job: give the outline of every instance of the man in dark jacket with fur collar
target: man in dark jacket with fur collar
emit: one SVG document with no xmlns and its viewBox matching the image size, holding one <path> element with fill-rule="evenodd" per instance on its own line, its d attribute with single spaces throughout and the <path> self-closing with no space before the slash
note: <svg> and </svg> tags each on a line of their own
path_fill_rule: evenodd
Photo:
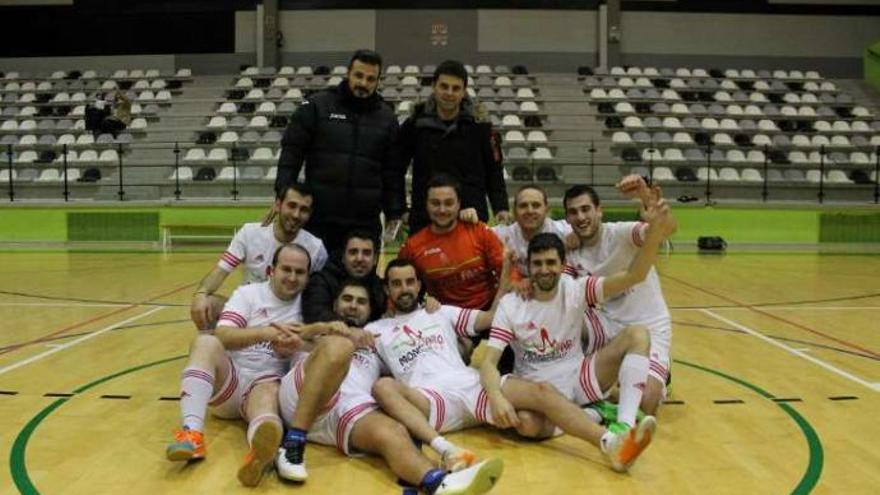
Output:
<svg viewBox="0 0 880 495">
<path fill-rule="evenodd" d="M 338 85 L 311 95 L 295 112 L 284 134 L 276 181 L 276 189 L 296 181 L 305 162 L 305 182 L 314 192 L 313 212 L 307 229 L 321 239 L 330 253 L 341 251 L 347 233 L 353 229 L 367 230 L 378 240 L 381 234 L 380 213 L 384 211 L 387 220 L 399 220 L 405 208 L 405 191 L 394 167 L 398 162 L 391 157 L 392 147 L 398 132 L 398 123 L 393 110 L 377 92 L 382 60 L 377 53 L 367 50 L 359 50 L 352 56 L 346 78 Z"/>
<path fill-rule="evenodd" d="M 502 157 L 498 135 L 493 130 L 486 112 L 466 97 L 467 71 L 460 62 L 450 60 L 440 64 L 434 72 L 432 98 L 415 106 L 413 114 L 401 126 L 397 152 L 401 163 L 398 167 L 400 184 L 411 161 L 413 166 L 411 204 L 409 221 L 411 234 L 429 224 L 425 207 L 428 181 L 437 174 L 444 174 L 456 180 L 461 186 L 461 221 L 489 221 L 489 212 L 486 202 L 488 198 L 497 220 L 509 224 L 508 199 L 503 174 Z"/>
</svg>

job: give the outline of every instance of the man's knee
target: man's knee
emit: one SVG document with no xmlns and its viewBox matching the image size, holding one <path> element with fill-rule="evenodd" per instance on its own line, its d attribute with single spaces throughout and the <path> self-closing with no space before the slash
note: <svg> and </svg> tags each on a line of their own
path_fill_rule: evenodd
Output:
<svg viewBox="0 0 880 495">
<path fill-rule="evenodd" d="M 216 336 L 209 334 L 198 334 L 193 340 L 190 347 L 190 355 L 197 354 L 218 356 L 225 352 L 225 349 L 222 343 Z"/>
<path fill-rule="evenodd" d="M 313 352 L 324 360 L 328 361 L 336 365 L 344 366 L 350 361 L 355 349 L 353 343 L 347 338 L 332 335 L 320 338 Z"/>
<path fill-rule="evenodd" d="M 373 397 L 379 401 L 385 400 L 388 397 L 398 394 L 397 384 L 393 378 L 387 377 L 382 377 L 373 384 L 372 391 Z"/>
<path fill-rule="evenodd" d="M 545 425 L 546 422 L 543 416 L 537 415 L 529 411 L 518 411 L 517 414 L 520 421 L 519 425 L 516 428 L 518 434 L 524 437 L 537 439 L 546 437 L 545 430 L 546 430 Z"/>
</svg>

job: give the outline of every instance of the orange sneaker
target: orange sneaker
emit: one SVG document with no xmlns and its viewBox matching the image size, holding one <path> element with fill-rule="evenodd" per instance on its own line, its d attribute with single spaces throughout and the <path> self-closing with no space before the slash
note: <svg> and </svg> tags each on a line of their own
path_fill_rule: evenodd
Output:
<svg viewBox="0 0 880 495">
<path fill-rule="evenodd" d="M 652 416 L 645 416 L 636 426 L 622 433 L 616 433 L 605 450 L 606 455 L 608 456 L 615 471 L 622 472 L 627 471 L 634 462 L 649 445 L 656 430 L 656 419 Z"/>
<path fill-rule="evenodd" d="M 174 442 L 169 445 L 166 450 L 166 458 L 172 461 L 187 461 L 201 459 L 205 457 L 206 451 L 204 443 L 203 433 L 196 430 L 190 430 L 185 428 L 174 432 Z"/>
<path fill-rule="evenodd" d="M 259 484 L 267 468 L 272 462 L 279 447 L 283 433 L 282 425 L 272 421 L 265 421 L 257 427 L 252 439 L 252 447 L 246 455 L 237 475 L 238 479 L 244 486 L 253 487 Z"/>
</svg>

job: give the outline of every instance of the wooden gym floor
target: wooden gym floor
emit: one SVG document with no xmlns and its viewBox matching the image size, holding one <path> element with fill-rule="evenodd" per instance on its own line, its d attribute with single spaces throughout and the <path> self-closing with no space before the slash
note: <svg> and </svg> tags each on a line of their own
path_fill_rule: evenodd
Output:
<svg viewBox="0 0 880 495">
<path fill-rule="evenodd" d="M 878 418 L 880 381 L 880 257 L 797 254 L 729 254 L 725 256 L 676 255 L 658 264 L 674 323 L 672 401 L 660 410 L 657 440 L 627 476 L 612 473 L 596 449 L 565 436 L 545 442 L 528 442 L 484 428 L 450 435 L 485 456 L 498 455 L 505 460 L 505 472 L 493 494 L 640 493 L 875 493 L 880 483 L 880 455 Z M 271 475 L 255 490 L 239 488 L 234 474 L 246 448 L 242 423 L 210 419 L 207 425 L 208 459 L 195 465 L 172 464 L 164 459 L 164 449 L 178 420 L 178 379 L 193 330 L 188 319 L 188 302 L 195 283 L 217 260 L 214 254 L 124 254 L 0 253 L 0 455 L 6 461 L 0 479 L 0 492 L 59 494 L 128 493 L 249 493 L 254 492 L 399 494 L 391 474 L 377 459 L 346 459 L 328 447 L 310 446 L 307 455 L 311 478 L 305 487 L 286 485 Z"/>
</svg>

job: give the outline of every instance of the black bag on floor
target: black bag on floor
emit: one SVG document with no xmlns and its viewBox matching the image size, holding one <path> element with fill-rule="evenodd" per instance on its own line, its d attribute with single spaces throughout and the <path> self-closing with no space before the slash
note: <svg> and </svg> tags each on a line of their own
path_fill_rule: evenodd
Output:
<svg viewBox="0 0 880 495">
<path fill-rule="evenodd" d="M 698 246 L 699 250 L 704 251 L 722 252 L 726 249 L 727 245 L 726 241 L 724 241 L 722 237 L 718 236 L 702 236 L 698 238 Z"/>
</svg>

